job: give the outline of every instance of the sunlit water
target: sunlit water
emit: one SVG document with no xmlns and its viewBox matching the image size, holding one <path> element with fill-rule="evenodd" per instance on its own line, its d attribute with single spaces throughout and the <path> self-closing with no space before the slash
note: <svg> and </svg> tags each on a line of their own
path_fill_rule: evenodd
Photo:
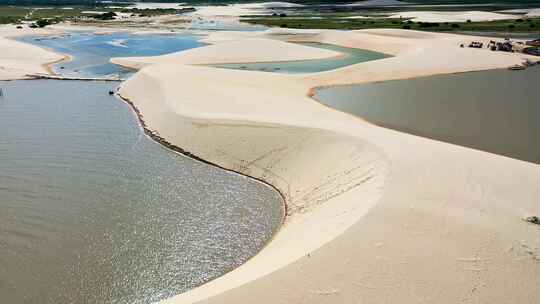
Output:
<svg viewBox="0 0 540 304">
<path fill-rule="evenodd" d="M 387 55 L 380 53 L 366 50 L 342 47 L 334 45 L 318 43 L 299 43 L 303 45 L 336 51 L 344 55 L 333 58 L 309 60 L 288 61 L 280 62 L 256 63 L 245 63 L 223 64 L 211 65 L 215 67 L 245 70 L 272 72 L 296 74 L 297 73 L 311 73 L 331 70 L 359 63 L 388 57 Z"/>
<path fill-rule="evenodd" d="M 0 83 L 4 93 L 0 101 L 0 298 L 2 303 L 148 303 L 180 293 L 221 275 L 240 265 L 260 250 L 278 228 L 283 214 L 281 198 L 276 191 L 254 180 L 210 166 L 171 152 L 144 136 L 128 106 L 108 93 L 117 83 L 42 80 Z"/>
<path fill-rule="evenodd" d="M 3 94 L 0 98 L 0 303 L 151 303 L 194 288 L 237 267 L 259 251 L 279 227 L 283 216 L 283 201 L 275 190 L 257 181 L 210 166 L 167 150 L 144 135 L 129 107 L 117 98 L 107 93 L 120 83 L 39 80 L 29 81 L 0 82 Z M 56 71 L 64 75 L 99 77 L 111 74 L 129 75 L 130 72 L 108 63 L 109 57 L 155 55 L 199 46 L 195 37 L 151 35 L 138 36 L 129 34 L 95 35 L 87 33 L 74 33 L 63 38 L 25 39 L 74 56 L 74 60 L 55 65 Z"/>
<path fill-rule="evenodd" d="M 135 34 L 123 32 L 104 34 L 96 34 L 89 32 L 71 32 L 63 36 L 24 37 L 19 40 L 51 49 L 72 56 L 72 60 L 55 64 L 52 69 L 57 73 L 66 76 L 93 77 L 97 75 L 102 76 L 118 76 L 123 78 L 134 72 L 109 63 L 111 57 L 148 56 L 155 56 L 201 46 L 196 36 L 175 34 Z"/>
<path fill-rule="evenodd" d="M 317 91 L 316 98 L 322 103 L 333 108 L 359 116 L 375 123 L 406 132 L 533 162 L 540 164 L 540 102 L 538 85 L 540 78 L 540 65 L 523 71 L 494 70 L 490 71 L 428 77 L 416 79 L 327 88 Z"/>
</svg>

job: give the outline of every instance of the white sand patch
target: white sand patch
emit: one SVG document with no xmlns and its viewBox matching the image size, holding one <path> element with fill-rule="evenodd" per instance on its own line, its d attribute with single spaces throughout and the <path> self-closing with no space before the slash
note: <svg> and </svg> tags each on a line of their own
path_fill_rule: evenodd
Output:
<svg viewBox="0 0 540 304">
<path fill-rule="evenodd" d="M 214 17 L 218 16 L 237 17 L 243 15 L 247 15 L 266 14 L 267 12 L 266 10 L 259 8 L 254 8 L 250 6 L 243 4 L 230 4 L 232 5 L 220 6 L 197 6 L 194 15 L 197 15 L 205 17 Z"/>
<path fill-rule="evenodd" d="M 351 16 L 343 17 L 343 19 L 369 19 L 370 17 L 358 15 L 359 16 Z"/>
<path fill-rule="evenodd" d="M 232 63 L 247 62 L 258 62 L 287 61 L 300 60 L 307 57 L 317 59 L 336 57 L 342 54 L 334 51 L 283 42 L 275 40 L 256 38 L 245 39 L 228 41 L 223 43 L 202 48 L 196 48 L 177 53 L 162 56 L 152 57 L 139 57 L 113 58 L 111 61 L 116 64 L 138 68 L 142 66 L 171 61 L 195 64 Z"/>
<path fill-rule="evenodd" d="M 389 18 L 398 18 L 411 19 L 416 22 L 466 22 L 468 19 L 474 22 L 483 21 L 508 20 L 514 19 L 518 19 L 522 16 L 481 11 L 448 12 L 430 11 L 408 11 L 404 12 L 400 12 L 389 16 Z"/>
<path fill-rule="evenodd" d="M 86 10 L 88 11 L 83 11 L 80 13 L 85 14 L 98 15 L 107 13 L 109 11 L 102 11 Z"/>
<path fill-rule="evenodd" d="M 458 47 L 463 42 L 488 38 L 398 30 L 338 31 L 323 30 L 303 34 L 295 29 L 289 37 L 284 29 L 278 36 L 269 32 L 233 34 L 228 40 L 221 32 L 216 45 L 159 57 L 114 60 L 131 67 L 145 67 L 122 85 L 120 92 L 142 112 L 147 125 L 171 142 L 202 158 L 239 172 L 262 179 L 278 188 L 284 194 L 289 210 L 285 224 L 268 246 L 245 264 L 220 278 L 168 300 L 168 303 L 340 303 L 457 303 L 462 302 L 527 303 L 536 296 L 540 282 L 540 241 L 537 228 L 521 220 L 524 215 L 540 214 L 539 196 L 540 166 L 500 156 L 422 138 L 374 126 L 359 119 L 327 108 L 309 98 L 308 93 L 315 86 L 359 83 L 507 67 L 522 62 L 524 55 Z M 303 75 L 291 75 L 221 69 L 193 65 L 205 62 L 235 62 L 263 61 L 281 56 L 311 59 L 320 53 L 286 43 L 263 42 L 271 38 L 320 42 L 367 49 L 395 55 L 391 58 L 358 64 L 333 71 Z"/>
<path fill-rule="evenodd" d="M 65 57 L 63 56 L 36 46 L 6 38 L 38 33 L 45 34 L 58 34 L 50 30 L 35 31 L 28 29 L 14 30 L 14 26 L 5 25 L 0 27 L 0 49 L 3 49 L 0 53 L 0 80 L 20 79 L 27 78 L 26 74 L 49 73 L 44 65 L 61 60 Z"/>
<path fill-rule="evenodd" d="M 221 6 L 196 6 L 197 11 L 192 14 L 207 17 L 225 16 L 229 17 L 238 17 L 244 15 L 267 15 L 271 14 L 276 10 L 299 7 L 302 7 L 303 5 L 285 2 L 264 2 L 262 3 L 236 4 L 232 4 Z"/>
<path fill-rule="evenodd" d="M 305 5 L 295 3 L 283 2 L 264 2 L 262 3 L 255 3 L 251 4 L 255 7 L 268 8 L 294 8 L 305 7 Z"/>
<path fill-rule="evenodd" d="M 540 17 L 540 8 L 534 8 L 536 9 L 532 9 L 527 12 L 526 16 L 529 17 Z"/>
<path fill-rule="evenodd" d="M 405 2 L 394 0 L 366 0 L 368 1 L 364 1 L 356 2 L 344 5 L 343 6 L 361 7 L 365 7 L 394 6 L 401 6 L 411 4 Z"/>
<path fill-rule="evenodd" d="M 115 40 L 106 42 L 106 44 L 108 44 L 113 46 L 126 48 L 127 46 L 127 39 L 117 39 Z"/>
<path fill-rule="evenodd" d="M 528 8 L 524 9 L 516 9 L 502 10 L 497 12 L 504 13 L 519 14 L 524 15 L 527 17 L 536 17 L 540 16 L 540 8 Z"/>
<path fill-rule="evenodd" d="M 178 9 L 182 8 L 185 4 L 186 3 L 162 3 L 142 2 L 138 2 L 131 6 L 127 8 L 146 9 Z"/>
<path fill-rule="evenodd" d="M 118 12 L 115 12 L 117 16 L 115 17 L 118 18 L 127 18 L 131 17 L 132 14 L 131 13 L 127 13 L 116 11 Z"/>
</svg>

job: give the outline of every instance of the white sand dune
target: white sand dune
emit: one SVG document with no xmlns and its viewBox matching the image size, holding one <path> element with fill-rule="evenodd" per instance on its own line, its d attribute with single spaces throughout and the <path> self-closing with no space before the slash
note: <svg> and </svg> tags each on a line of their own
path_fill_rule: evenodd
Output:
<svg viewBox="0 0 540 304">
<path fill-rule="evenodd" d="M 372 17 L 370 17 L 359 15 L 354 15 L 356 16 L 352 16 L 342 17 L 345 19 L 368 19 Z"/>
<path fill-rule="evenodd" d="M 34 34 L 51 35 L 55 33 L 54 31 L 46 30 L 15 29 L 15 25 L 5 25 L 0 27 L 0 57 L 0 80 L 6 80 L 27 78 L 27 74 L 48 73 L 47 64 L 55 62 L 63 59 L 66 57 L 39 47 L 9 39 L 8 37 L 13 38 L 18 36 L 25 35 L 32 33 Z"/>
<path fill-rule="evenodd" d="M 539 17 L 540 15 L 540 8 L 526 8 L 522 9 L 513 9 L 498 11 L 501 13 L 508 13 L 525 15 L 527 17 Z"/>
<path fill-rule="evenodd" d="M 400 12 L 389 16 L 389 18 L 398 18 L 411 19 L 417 22 L 465 22 L 468 20 L 475 22 L 484 21 L 507 20 L 518 19 L 522 16 L 517 15 L 496 13 L 493 12 L 477 11 L 443 12 L 437 11 L 406 11 L 404 12 Z"/>
<path fill-rule="evenodd" d="M 532 9 L 527 12 L 526 16 L 531 18 L 536 17 L 540 17 L 540 8 L 534 8 L 536 9 Z"/>
<path fill-rule="evenodd" d="M 257 3 L 251 4 L 259 7 L 268 8 L 293 8 L 304 7 L 305 5 L 300 4 L 296 3 L 284 2 L 265 2 L 261 3 Z"/>
<path fill-rule="evenodd" d="M 459 43 L 487 38 L 397 30 L 333 31 L 321 30 L 284 35 L 284 31 L 233 35 L 228 40 L 220 33 L 215 45 L 162 57 L 117 59 L 113 61 L 132 67 L 145 67 L 123 85 L 119 92 L 141 111 L 148 126 L 173 143 L 198 156 L 227 168 L 265 180 L 281 191 L 288 206 L 288 216 L 284 225 L 267 247 L 241 267 L 207 284 L 166 301 L 170 303 L 469 303 L 534 303 L 540 294 L 540 227 L 522 221 L 522 217 L 540 214 L 540 166 L 533 164 L 377 127 L 362 120 L 324 107 L 308 97 L 312 87 L 356 83 L 506 67 L 523 61 L 522 55 L 458 48 Z M 391 58 L 358 64 L 333 71 L 304 75 L 291 75 L 220 69 L 193 65 L 205 62 L 253 61 L 258 53 L 261 61 L 282 60 L 283 56 L 307 59 L 329 56 L 290 44 L 269 42 L 261 48 L 253 39 L 260 42 L 265 39 L 312 41 L 369 49 L 395 55 Z"/>
<path fill-rule="evenodd" d="M 186 64 L 204 64 L 227 63 L 259 62 L 288 61 L 301 60 L 307 57 L 315 59 L 320 59 L 341 56 L 342 54 L 334 51 L 288 43 L 276 40 L 256 38 L 247 38 L 247 39 L 228 41 L 218 45 L 212 45 L 207 47 L 191 49 L 186 51 L 162 56 L 148 57 L 112 58 L 113 63 L 138 69 L 146 65 L 164 62 L 174 62 L 178 64 L 182 62 Z"/>
<path fill-rule="evenodd" d="M 143 2 L 136 2 L 133 7 L 133 8 L 140 9 L 175 9 L 180 8 L 186 4 L 184 3 L 163 3 Z"/>
<path fill-rule="evenodd" d="M 269 12 L 260 8 L 255 8 L 248 5 L 242 4 L 230 4 L 232 5 L 218 6 L 196 6 L 196 12 L 192 13 L 195 15 L 205 17 L 238 17 L 243 15 L 247 15 L 268 14 Z"/>
<path fill-rule="evenodd" d="M 88 11 L 83 11 L 80 13 L 85 14 L 98 15 L 107 13 L 109 11 L 100 11 L 90 10 L 86 10 Z"/>
<path fill-rule="evenodd" d="M 399 30 L 332 31 L 328 30 L 294 31 L 281 29 L 258 33 L 213 33 L 208 39 L 216 44 L 160 57 L 114 59 L 115 63 L 143 69 L 123 84 L 120 93 L 140 109 L 148 126 L 173 143 L 198 156 L 227 168 L 264 180 L 280 190 L 288 206 L 286 222 L 270 244 L 247 263 L 222 277 L 167 301 L 171 303 L 420 303 L 488 302 L 493 303 L 535 303 L 539 296 L 540 274 L 540 227 L 522 221 L 523 216 L 540 215 L 540 165 L 533 164 L 377 127 L 362 120 L 324 107 L 308 97 L 313 87 L 320 86 L 359 83 L 507 67 L 522 61 L 526 56 L 457 47 L 461 43 L 488 38 Z M 333 71 L 303 75 L 288 75 L 212 68 L 197 65 L 207 63 L 295 60 L 334 57 L 340 53 L 287 43 L 282 41 L 314 41 L 383 52 L 396 57 L 349 66 Z M 0 46 L 7 51 L 0 54 L 0 79 L 15 79 L 44 70 L 43 64 L 57 60 L 62 56 L 5 37 L 46 31 L 17 30 L 0 26 Z"/>
<path fill-rule="evenodd" d="M 367 0 L 365 1 L 356 2 L 352 3 L 343 5 L 343 6 L 362 7 L 375 7 L 394 6 L 400 6 L 407 5 L 411 4 L 406 2 L 395 0 Z"/>
<path fill-rule="evenodd" d="M 294 3 L 284 2 L 260 2 L 262 3 L 231 4 L 220 6 L 196 6 L 196 11 L 192 14 L 204 17 L 238 17 L 244 15 L 267 15 L 272 14 L 275 10 L 302 7 L 303 5 Z"/>
</svg>

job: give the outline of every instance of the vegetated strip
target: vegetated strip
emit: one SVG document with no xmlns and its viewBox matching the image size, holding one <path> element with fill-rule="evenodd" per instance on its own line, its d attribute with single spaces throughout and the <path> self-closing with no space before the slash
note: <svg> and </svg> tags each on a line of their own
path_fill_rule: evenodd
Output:
<svg viewBox="0 0 540 304">
<path fill-rule="evenodd" d="M 351 30 L 377 28 L 394 28 L 433 31 L 494 31 L 517 32 L 536 32 L 540 33 L 540 18 L 533 18 L 510 20 L 505 20 L 474 22 L 469 21 L 465 22 L 416 22 L 410 20 L 395 18 L 369 18 L 355 19 L 340 17 L 327 17 L 320 15 L 321 18 L 288 16 L 286 17 L 273 16 L 257 17 L 242 17 L 241 21 L 257 25 L 262 25 L 270 27 L 292 28 L 303 29 L 347 29 Z"/>
</svg>

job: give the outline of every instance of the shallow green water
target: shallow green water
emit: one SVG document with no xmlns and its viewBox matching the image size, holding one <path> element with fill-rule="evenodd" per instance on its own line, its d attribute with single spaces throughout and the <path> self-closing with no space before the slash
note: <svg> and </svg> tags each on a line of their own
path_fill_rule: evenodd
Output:
<svg viewBox="0 0 540 304">
<path fill-rule="evenodd" d="M 428 77 L 424 78 L 329 88 L 317 91 L 316 97 L 320 102 L 330 107 L 362 117 L 372 122 L 406 132 L 533 162 L 540 164 L 540 98 L 539 91 L 540 65 L 523 71 L 500 70 Z"/>
<path fill-rule="evenodd" d="M 144 136 L 135 117 L 126 104 L 107 93 L 118 83 L 39 80 L 28 81 L 0 82 L 3 94 L 0 98 L 0 303 L 151 303 L 188 290 L 234 269 L 259 251 L 280 226 L 283 213 L 282 202 L 278 193 L 269 187 L 251 179 L 210 166 L 171 152 Z"/>
<path fill-rule="evenodd" d="M 335 69 L 359 63 L 388 57 L 387 55 L 366 50 L 342 47 L 334 45 L 317 43 L 300 43 L 303 45 L 336 51 L 346 55 L 340 57 L 334 58 L 311 60 L 288 61 L 282 62 L 256 63 L 244 63 L 226 64 L 210 65 L 214 67 L 245 70 L 285 73 L 310 73 L 326 71 Z"/>
</svg>

